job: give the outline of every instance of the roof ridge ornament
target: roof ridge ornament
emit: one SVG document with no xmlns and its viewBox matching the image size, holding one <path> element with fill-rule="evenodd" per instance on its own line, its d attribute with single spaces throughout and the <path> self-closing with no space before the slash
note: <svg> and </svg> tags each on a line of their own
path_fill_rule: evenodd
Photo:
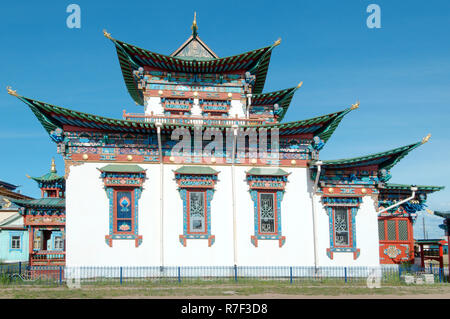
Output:
<svg viewBox="0 0 450 319">
<path fill-rule="evenodd" d="M 8 93 L 9 94 L 17 97 L 18 96 L 17 91 L 18 90 L 12 90 L 11 86 L 7 86 L 6 88 Z"/>
<path fill-rule="evenodd" d="M 279 38 L 275 41 L 273 45 L 274 47 L 279 45 L 281 42 L 281 37 Z"/>
<path fill-rule="evenodd" d="M 360 104 L 360 103 L 358 100 L 356 103 L 351 105 L 350 109 L 353 110 L 359 108 Z"/>
<path fill-rule="evenodd" d="M 107 38 L 111 40 L 112 40 L 111 34 L 106 31 L 108 30 L 104 29 L 103 30 L 103 35 Z"/>
<path fill-rule="evenodd" d="M 51 173 L 57 173 L 55 162 L 55 160 L 56 159 L 52 158 L 51 165 Z"/>
<path fill-rule="evenodd" d="M 303 81 L 301 81 L 297 86 L 296 88 L 298 89 L 299 88 L 303 85 Z"/>
<path fill-rule="evenodd" d="M 194 18 L 191 28 L 192 30 L 192 34 L 193 38 L 196 38 L 198 34 L 198 29 L 196 21 L 196 12 L 194 12 Z"/>
<path fill-rule="evenodd" d="M 428 142 L 431 137 L 431 134 L 428 134 L 427 136 L 422 139 L 422 144 L 424 144 Z"/>
</svg>

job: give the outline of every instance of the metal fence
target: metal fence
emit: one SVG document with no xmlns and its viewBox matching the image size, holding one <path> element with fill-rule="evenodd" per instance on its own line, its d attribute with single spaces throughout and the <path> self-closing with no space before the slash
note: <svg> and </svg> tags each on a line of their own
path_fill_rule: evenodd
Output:
<svg viewBox="0 0 450 319">
<path fill-rule="evenodd" d="M 266 282 L 272 281 L 292 284 L 301 283 L 367 283 L 368 279 L 385 284 L 401 284 L 408 281 L 412 283 L 425 277 L 428 283 L 447 283 L 449 279 L 448 270 L 431 266 L 424 268 L 413 266 L 382 265 L 373 267 L 337 266 L 314 267 L 310 266 L 195 266 L 142 267 L 118 266 L 104 267 L 32 266 L 19 263 L 12 265 L 0 265 L 0 285 L 20 284 L 43 285 L 62 285 L 68 282 L 77 282 L 83 285 L 133 285 L 171 283 L 179 284 L 186 283 L 248 283 L 253 281 Z"/>
</svg>

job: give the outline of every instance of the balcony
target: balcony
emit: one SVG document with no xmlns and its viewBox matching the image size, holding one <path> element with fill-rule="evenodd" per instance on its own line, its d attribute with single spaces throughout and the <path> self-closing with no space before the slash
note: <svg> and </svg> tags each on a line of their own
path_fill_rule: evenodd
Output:
<svg viewBox="0 0 450 319">
<path fill-rule="evenodd" d="M 153 115 L 130 113 L 123 112 L 123 119 L 132 121 L 153 123 L 170 124 L 193 125 L 216 126 L 230 126 L 234 125 L 245 126 L 258 126 L 270 123 L 267 118 L 235 118 L 216 116 L 210 116 L 206 117 L 198 116 L 172 115 L 173 116 L 157 115 Z"/>
<path fill-rule="evenodd" d="M 57 251 L 39 250 L 41 251 L 34 252 L 31 254 L 30 259 L 30 265 L 34 266 L 59 265 L 64 265 L 65 263 L 65 251 Z"/>
</svg>

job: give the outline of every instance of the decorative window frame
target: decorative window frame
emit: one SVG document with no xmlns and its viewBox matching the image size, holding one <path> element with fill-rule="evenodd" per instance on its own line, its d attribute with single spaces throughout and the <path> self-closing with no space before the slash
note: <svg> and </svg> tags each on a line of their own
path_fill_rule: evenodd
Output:
<svg viewBox="0 0 450 319">
<path fill-rule="evenodd" d="M 22 252 L 23 246 L 23 232 L 15 231 L 9 231 L 9 252 Z M 12 245 L 12 241 L 13 237 L 17 237 L 15 236 L 19 237 L 19 243 L 20 247 L 18 248 L 13 248 Z"/>
<path fill-rule="evenodd" d="M 115 172 L 106 170 L 107 166 L 98 170 L 101 172 L 101 177 L 104 183 L 104 187 L 109 201 L 109 234 L 105 236 L 105 241 L 108 246 L 112 247 L 113 240 L 135 240 L 135 247 L 140 246 L 144 237 L 138 233 L 138 203 L 141 195 L 146 174 L 144 169 L 138 172 L 136 171 L 128 171 Z M 131 205 L 132 209 L 132 230 L 127 233 L 119 233 L 115 231 L 117 222 L 116 213 L 116 193 L 130 191 L 132 201 Z"/>
<path fill-rule="evenodd" d="M 218 180 L 218 172 L 194 174 L 190 173 L 182 173 L 175 171 L 175 179 L 178 185 L 178 190 L 183 203 L 183 234 L 179 235 L 179 241 L 185 248 L 187 245 L 187 239 L 208 239 L 208 247 L 211 247 L 215 241 L 215 235 L 211 235 L 211 203 L 215 191 L 214 187 Z M 189 209 L 189 194 L 192 192 L 203 192 L 205 200 L 204 204 L 206 225 L 205 226 L 206 232 L 190 232 L 189 219 L 190 214 Z"/>
<path fill-rule="evenodd" d="M 254 204 L 254 234 L 251 238 L 251 243 L 256 247 L 258 247 L 258 240 L 278 240 L 280 249 L 285 243 L 286 237 L 282 235 L 281 218 L 281 203 L 284 196 L 288 173 L 284 175 L 274 175 L 266 174 L 268 175 L 252 174 L 251 171 L 246 173 L 246 179 L 249 186 L 249 191 Z M 270 193 L 274 195 L 275 211 L 275 233 L 270 234 L 261 232 L 260 225 L 260 193 Z"/>
<path fill-rule="evenodd" d="M 59 251 L 64 251 L 65 249 L 65 242 L 64 235 L 62 231 L 53 231 L 51 235 L 51 239 L 52 249 L 50 250 Z M 63 248 L 56 248 L 56 239 L 57 237 L 61 237 L 61 240 L 63 244 Z"/>
<path fill-rule="evenodd" d="M 327 255 L 330 259 L 334 259 L 334 253 L 349 252 L 353 253 L 353 259 L 356 260 L 360 254 L 360 250 L 357 246 L 356 239 L 356 225 L 355 218 L 361 203 L 362 203 L 362 197 L 323 197 L 322 201 L 329 219 L 330 243 L 330 248 L 327 248 Z M 349 245 L 345 246 L 337 246 L 335 243 L 335 231 L 334 226 L 335 208 L 337 207 L 345 207 L 348 209 L 348 213 L 349 241 Z"/>
</svg>

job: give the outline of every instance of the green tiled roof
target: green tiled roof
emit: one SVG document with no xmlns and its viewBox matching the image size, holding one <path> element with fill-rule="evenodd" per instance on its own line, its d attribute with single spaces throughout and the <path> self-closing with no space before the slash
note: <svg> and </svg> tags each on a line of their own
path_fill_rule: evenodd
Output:
<svg viewBox="0 0 450 319">
<path fill-rule="evenodd" d="M 391 184 L 389 183 L 385 185 L 385 189 L 392 190 L 410 190 L 413 185 L 405 184 Z M 433 186 L 419 185 L 415 185 L 413 186 L 417 187 L 419 191 L 429 191 L 431 192 L 443 190 L 446 187 L 442 186 Z"/>
<path fill-rule="evenodd" d="M 99 130 L 138 133 L 148 133 L 156 130 L 154 123 L 115 119 L 90 114 L 76 111 L 17 95 L 19 99 L 28 105 L 49 134 L 58 127 L 62 129 L 65 125 L 74 127 L 87 128 Z M 325 143 L 329 139 L 336 128 L 344 116 L 350 112 L 353 108 L 347 108 L 345 110 L 309 119 L 297 121 L 281 123 L 270 123 L 258 126 L 250 125 L 239 126 L 244 129 L 249 128 L 265 128 L 267 129 L 276 128 L 280 129 L 280 135 L 284 135 L 310 133 L 319 136 Z M 194 127 L 194 124 L 163 124 L 163 129 L 173 129 L 179 127 Z M 210 125 L 221 129 L 230 128 L 231 125 Z"/>
<path fill-rule="evenodd" d="M 11 200 L 11 203 L 12 202 L 19 206 L 24 207 L 37 207 L 58 208 L 64 208 L 65 206 L 65 199 L 63 198 L 40 198 L 42 199 L 24 200 Z"/>
<path fill-rule="evenodd" d="M 252 105 L 259 106 L 279 104 L 282 111 L 278 118 L 278 121 L 282 121 L 290 105 L 292 99 L 295 92 L 300 86 L 299 86 L 277 91 L 265 93 L 257 94 L 252 95 Z"/>
<path fill-rule="evenodd" d="M 252 175 L 267 176 L 267 175 L 272 176 L 285 176 L 291 174 L 279 168 L 251 168 L 247 173 L 248 175 Z"/>
<path fill-rule="evenodd" d="M 270 46 L 236 55 L 222 58 L 204 59 L 186 59 L 178 57 L 165 55 L 146 50 L 130 44 L 109 37 L 114 42 L 123 76 L 128 90 L 134 101 L 142 106 L 144 103 L 142 93 L 138 88 L 132 72 L 140 67 L 153 67 L 163 70 L 187 73 L 220 73 L 238 71 L 249 71 L 256 75 L 256 79 L 253 89 L 254 93 L 261 93 L 264 87 L 272 50 L 278 44 L 276 43 Z"/>
<path fill-rule="evenodd" d="M 203 175 L 209 175 L 218 174 L 219 172 L 210 167 L 204 166 L 183 166 L 174 171 L 176 172 L 174 173 L 183 174 Z"/>
<path fill-rule="evenodd" d="M 38 182 L 47 182 L 60 180 L 64 180 L 64 176 L 60 176 L 57 174 L 53 172 L 50 172 L 40 177 L 32 177 L 30 178 Z"/>
<path fill-rule="evenodd" d="M 323 167 L 352 167 L 370 165 L 377 165 L 380 169 L 384 168 L 388 170 L 398 163 L 401 159 L 414 149 L 423 144 L 423 141 L 382 152 L 359 157 L 345 159 L 331 160 L 327 160 L 323 161 Z"/>
<path fill-rule="evenodd" d="M 444 211 L 446 212 L 440 211 L 434 211 L 434 215 L 436 215 L 440 217 L 446 218 L 450 218 L 450 211 Z"/>
<path fill-rule="evenodd" d="M 120 173 L 136 173 L 143 172 L 146 170 L 141 167 L 137 165 L 130 165 L 126 164 L 122 165 L 118 164 L 110 164 L 98 169 L 103 172 Z"/>
</svg>

